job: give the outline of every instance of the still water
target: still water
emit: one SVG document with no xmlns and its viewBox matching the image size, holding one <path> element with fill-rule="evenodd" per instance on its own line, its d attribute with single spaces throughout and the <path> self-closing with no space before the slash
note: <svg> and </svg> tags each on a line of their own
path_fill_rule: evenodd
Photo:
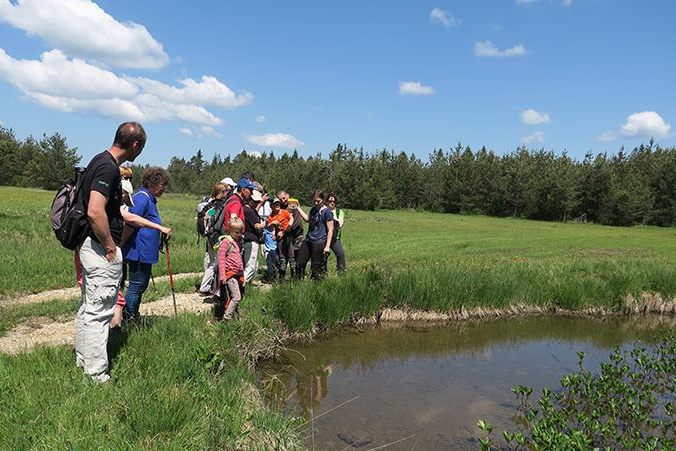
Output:
<svg viewBox="0 0 676 451">
<path fill-rule="evenodd" d="M 277 362 L 264 366 L 259 373 L 259 382 L 271 404 L 291 415 L 304 417 L 308 423 L 303 429 L 308 449 L 327 450 L 372 449 L 388 445 L 387 450 L 479 449 L 477 419 L 485 419 L 495 425 L 494 437 L 500 437 L 502 429 L 515 430 L 516 398 L 510 389 L 518 384 L 534 387 L 531 401 L 535 403 L 544 385 L 556 389 L 562 376 L 579 369 L 577 351 L 585 351 L 585 367 L 595 372 L 615 346 L 627 348 L 637 344 L 648 348 L 659 335 L 658 327 L 674 328 L 674 317 L 583 318 L 556 316 L 543 316 L 447 324 L 437 327 L 375 327 L 356 332 L 339 332 L 284 353 Z"/>
</svg>

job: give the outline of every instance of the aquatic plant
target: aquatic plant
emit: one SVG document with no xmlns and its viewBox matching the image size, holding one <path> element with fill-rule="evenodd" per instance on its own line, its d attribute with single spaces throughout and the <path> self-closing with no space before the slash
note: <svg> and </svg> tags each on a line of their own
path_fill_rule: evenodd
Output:
<svg viewBox="0 0 676 451">
<path fill-rule="evenodd" d="M 676 441 L 676 339 L 672 334 L 666 334 L 651 353 L 641 346 L 624 352 L 617 348 L 610 354 L 607 362 L 602 362 L 599 374 L 591 373 L 584 365 L 584 353 L 578 353 L 580 371 L 565 376 L 560 380 L 561 388 L 555 392 L 545 386 L 537 402 L 538 408 L 534 408 L 529 401 L 530 388 L 521 385 L 512 389 L 518 397 L 517 420 L 524 427 L 516 431 L 504 431 L 502 435 L 508 449 L 675 449 Z M 494 426 L 481 419 L 476 426 L 485 434 L 478 439 L 483 450 L 501 449 L 492 436 Z"/>
</svg>

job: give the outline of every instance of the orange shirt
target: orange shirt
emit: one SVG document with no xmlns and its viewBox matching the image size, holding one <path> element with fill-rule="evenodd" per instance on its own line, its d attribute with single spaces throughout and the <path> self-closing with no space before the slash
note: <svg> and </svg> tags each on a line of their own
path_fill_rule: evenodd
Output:
<svg viewBox="0 0 676 451">
<path fill-rule="evenodd" d="M 278 221 L 279 225 L 276 231 L 280 231 L 284 232 L 287 229 L 291 216 L 288 210 L 280 209 L 276 215 L 274 212 L 268 217 L 268 222 L 274 221 Z"/>
</svg>

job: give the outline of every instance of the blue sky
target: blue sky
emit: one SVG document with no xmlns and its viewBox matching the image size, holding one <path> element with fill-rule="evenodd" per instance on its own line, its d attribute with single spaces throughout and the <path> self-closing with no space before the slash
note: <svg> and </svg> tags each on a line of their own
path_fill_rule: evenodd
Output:
<svg viewBox="0 0 676 451">
<path fill-rule="evenodd" d="M 676 143 L 671 123 L 676 120 L 676 92 L 672 75 L 676 67 L 675 2 L 668 0 L 502 0 L 428 1 L 344 0 L 340 2 L 294 1 L 290 2 L 178 1 L 0 0 L 0 122 L 22 138 L 60 132 L 85 160 L 110 145 L 116 126 L 124 120 L 140 120 L 149 134 L 148 145 L 137 162 L 166 165 L 172 156 L 190 157 L 200 148 L 206 157 L 273 150 L 278 154 L 296 148 L 302 155 L 327 154 L 340 142 L 372 152 L 384 149 L 412 152 L 424 159 L 435 148 L 449 149 L 459 142 L 477 148 L 483 145 L 502 155 L 522 144 L 582 158 L 588 150 L 616 152 L 622 146 L 630 148 L 653 137 L 660 145 L 671 146 Z"/>
</svg>

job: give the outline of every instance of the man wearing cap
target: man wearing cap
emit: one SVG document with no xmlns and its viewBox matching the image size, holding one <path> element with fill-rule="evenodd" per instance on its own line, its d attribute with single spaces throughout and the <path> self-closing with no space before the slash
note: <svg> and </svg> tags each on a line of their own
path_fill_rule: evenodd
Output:
<svg viewBox="0 0 676 451">
<path fill-rule="evenodd" d="M 227 200 L 225 206 L 225 219 L 224 224 L 227 232 L 227 227 L 228 219 L 232 217 L 233 215 L 238 217 L 245 223 L 244 202 L 249 200 L 255 187 L 251 181 L 245 178 L 241 178 L 236 185 L 237 189 Z"/>
</svg>

